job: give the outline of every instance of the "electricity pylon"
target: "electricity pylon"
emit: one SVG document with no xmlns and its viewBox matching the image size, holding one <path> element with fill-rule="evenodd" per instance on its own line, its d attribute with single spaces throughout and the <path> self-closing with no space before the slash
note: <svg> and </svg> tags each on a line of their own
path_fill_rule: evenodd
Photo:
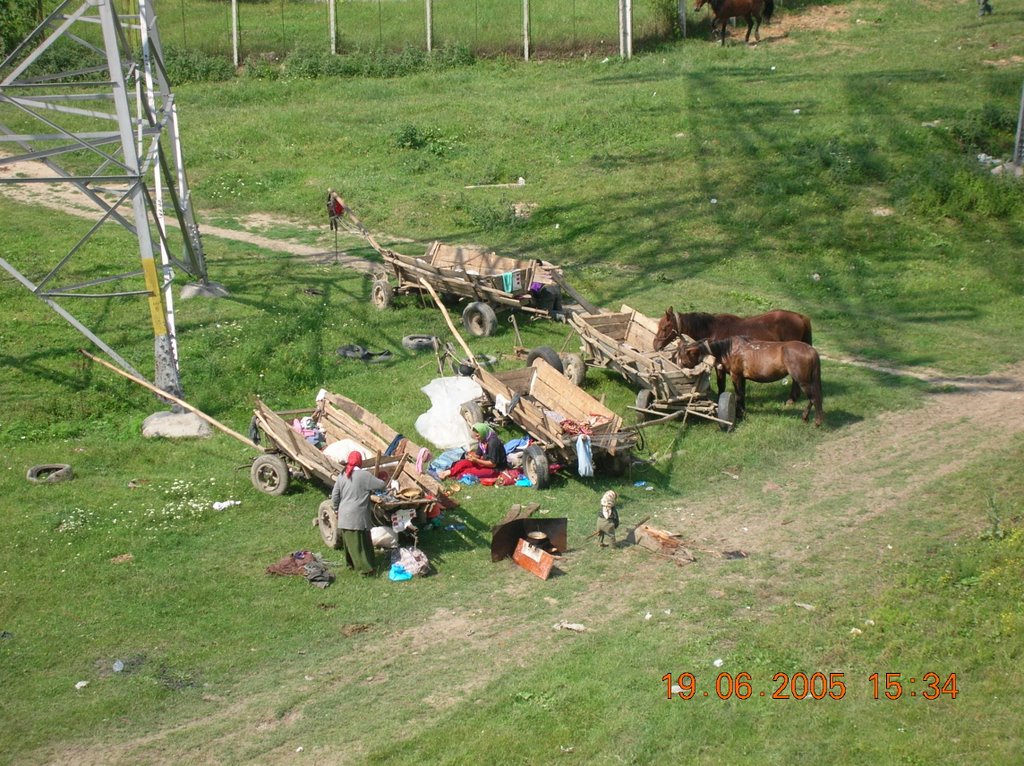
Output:
<svg viewBox="0 0 1024 766">
<path fill-rule="evenodd" d="M 64 0 L 0 65 L 0 149 L 3 163 L 23 161 L 41 163 L 50 169 L 39 177 L 0 177 L 0 183 L 60 185 L 77 189 L 95 205 L 95 223 L 37 283 L 0 256 L 0 265 L 127 371 L 144 379 L 126 360 L 60 304 L 73 298 L 99 299 L 134 295 L 146 297 L 155 340 L 155 386 L 168 393 L 181 398 L 171 287 L 176 267 L 186 272 L 205 286 L 209 285 L 200 234 L 192 212 L 173 93 L 167 79 L 152 0 L 137 0 L 136 12 L 119 13 L 112 0 Z M 62 271 L 103 225 L 118 224 L 137 239 L 142 268 L 69 284 L 61 284 Z M 165 208 L 172 211 L 183 243 L 179 254 L 172 253 L 164 220 Z M 53 61 L 75 61 L 73 69 L 54 67 Z"/>
</svg>

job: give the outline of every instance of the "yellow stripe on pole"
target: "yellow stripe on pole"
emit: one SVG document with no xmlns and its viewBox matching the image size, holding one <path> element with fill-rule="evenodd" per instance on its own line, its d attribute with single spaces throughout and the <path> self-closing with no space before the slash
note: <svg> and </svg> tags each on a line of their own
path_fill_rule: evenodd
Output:
<svg viewBox="0 0 1024 766">
<path fill-rule="evenodd" d="M 150 309 L 151 319 L 155 336 L 159 337 L 168 335 L 166 320 L 161 294 L 160 282 L 158 276 L 154 258 L 145 256 L 142 260 L 143 272 L 146 286 L 149 292 L 148 300 Z"/>
</svg>

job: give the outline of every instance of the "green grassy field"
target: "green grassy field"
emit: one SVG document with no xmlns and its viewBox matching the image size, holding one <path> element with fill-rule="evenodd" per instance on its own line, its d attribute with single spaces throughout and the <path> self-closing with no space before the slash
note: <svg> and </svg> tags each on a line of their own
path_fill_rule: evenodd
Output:
<svg viewBox="0 0 1024 766">
<path fill-rule="evenodd" d="M 245 432 L 255 395 L 277 409 L 310 406 L 320 386 L 346 393 L 407 435 L 429 403 L 419 390 L 437 372 L 433 357 L 401 349 L 406 333 L 449 334 L 439 313 L 407 297 L 386 313 L 371 308 L 367 278 L 336 265 L 323 211 L 324 191 L 334 186 L 384 242 L 414 255 L 436 238 L 553 260 L 595 304 L 752 313 L 782 306 L 811 315 L 823 362 L 826 426 L 814 430 L 783 404 L 784 384 L 748 387 L 748 418 L 729 435 L 704 422 L 651 427 L 629 478 L 560 476 L 549 490 L 466 487 L 442 526 L 419 537 L 438 574 L 403 584 L 344 576 L 325 592 L 263 570 L 294 549 L 325 550 L 310 522 L 324 489 L 302 481 L 281 498 L 257 493 L 247 475 L 254 451 L 220 433 L 205 441 L 141 440 L 140 423 L 160 406 L 146 391 L 79 356 L 87 342 L 7 275 L 0 281 L 0 494 L 0 684 L 0 763 L 280 763 L 312 758 L 324 763 L 650 763 L 667 758 L 694 763 L 1015 763 L 1021 756 L 1022 535 L 1021 418 L 989 411 L 999 378 L 960 399 L 947 387 L 844 363 L 846 359 L 954 375 L 1000 374 L 1024 358 L 1021 266 L 1024 190 L 988 173 L 976 155 L 1009 156 L 1020 95 L 1024 5 L 1005 1 L 985 20 L 968 4 L 785 4 L 757 47 L 711 45 L 699 36 L 623 61 L 495 61 L 403 78 L 238 80 L 175 89 L 198 220 L 322 247 L 323 256 L 304 258 L 207 235 L 210 278 L 228 287 L 229 298 L 176 304 L 185 399 L 233 429 Z M 551 516 L 569 517 L 570 549 L 557 576 L 542 583 L 508 562 L 489 563 L 490 528 L 512 505 L 537 499 Z M 0 257 L 39 279 L 88 223 L 0 195 Z M 645 517 L 685 538 L 697 559 L 684 567 L 633 548 L 600 551 L 588 540 L 603 491 L 617 489 L 625 525 Z M 124 298 L 74 307 L 81 319 L 143 371 L 152 372 L 152 338 L 144 303 Z M 136 244 L 107 230 L 74 260 L 74 279 L 136 267 Z M 612 374 L 590 371 L 585 389 L 625 414 L 636 393 Z M 525 344 L 575 348 L 564 325 L 522 322 Z M 38 487 L 23 478 L 30 465 L 70 462 L 75 481 Z M 350 342 L 394 351 L 393 360 L 376 366 L 339 358 L 334 350 Z M 506 325 L 472 346 L 509 364 L 515 334 Z M 692 673 L 694 697 L 668 699 L 666 680 Z M 347 253 L 376 257 L 361 241 L 342 238 Z M 829 698 L 815 672 L 846 684 Z M 586 633 L 551 629 L 562 620 L 586 625 Z M 515 182 L 522 188 L 466 189 L 466 185 Z M 231 499 L 242 505 L 215 512 L 212 502 Z M 737 561 L 718 555 L 734 548 L 751 554 Z"/>
</svg>

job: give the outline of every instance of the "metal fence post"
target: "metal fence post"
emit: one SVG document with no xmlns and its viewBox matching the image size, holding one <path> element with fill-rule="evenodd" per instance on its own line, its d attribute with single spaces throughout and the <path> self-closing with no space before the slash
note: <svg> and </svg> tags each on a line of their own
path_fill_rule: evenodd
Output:
<svg viewBox="0 0 1024 766">
<path fill-rule="evenodd" d="M 1020 106 L 1013 159 L 1013 164 L 1019 167 L 1024 157 L 1024 86 L 1022 86 L 1021 102 Z"/>
<path fill-rule="evenodd" d="M 524 61 L 529 61 L 530 49 L 530 23 L 529 0 L 523 0 L 523 34 L 524 56 Z"/>
<path fill-rule="evenodd" d="M 426 19 L 426 49 L 428 53 L 432 51 L 432 31 L 433 33 L 432 24 L 432 0 L 425 0 L 426 8 L 425 7 Z"/>
</svg>

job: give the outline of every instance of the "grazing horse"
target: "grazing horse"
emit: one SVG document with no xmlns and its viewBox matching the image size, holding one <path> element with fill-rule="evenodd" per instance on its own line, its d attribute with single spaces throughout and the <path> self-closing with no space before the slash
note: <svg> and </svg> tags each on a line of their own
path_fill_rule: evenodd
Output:
<svg viewBox="0 0 1024 766">
<path fill-rule="evenodd" d="M 720 27 L 721 43 L 724 47 L 726 32 L 726 25 L 729 19 L 734 17 L 746 19 L 747 27 L 745 42 L 749 44 L 749 38 L 753 28 L 756 41 L 760 41 L 759 28 L 762 18 L 768 23 L 774 10 L 774 0 L 696 0 L 695 10 L 699 10 L 706 4 L 710 3 L 714 16 L 712 23 L 712 36 L 716 24 Z"/>
<path fill-rule="evenodd" d="M 711 314 L 700 312 L 680 313 L 669 307 L 659 321 L 653 343 L 654 350 L 661 350 L 676 337 L 685 336 L 697 340 L 707 339 L 714 340 L 737 336 L 743 336 L 755 340 L 778 341 L 801 341 L 811 346 L 812 340 L 811 320 L 806 316 L 792 311 L 776 310 L 763 314 L 744 318 L 730 314 Z M 720 367 L 716 376 L 719 395 L 725 390 L 725 373 Z M 790 397 L 794 402 L 799 395 L 799 386 L 794 380 Z"/>
<path fill-rule="evenodd" d="M 791 401 L 795 401 L 801 388 L 809 399 L 802 418 L 807 422 L 812 405 L 815 409 L 815 426 L 820 426 L 823 420 L 819 354 L 811 345 L 800 341 L 762 341 L 738 336 L 730 338 L 689 343 L 678 348 L 676 362 L 681 366 L 694 367 L 706 353 L 714 356 L 716 366 L 729 372 L 736 395 L 738 412 L 742 415 L 745 408 L 745 380 L 765 383 L 779 380 L 788 375 L 792 378 L 796 396 L 791 393 Z"/>
</svg>

